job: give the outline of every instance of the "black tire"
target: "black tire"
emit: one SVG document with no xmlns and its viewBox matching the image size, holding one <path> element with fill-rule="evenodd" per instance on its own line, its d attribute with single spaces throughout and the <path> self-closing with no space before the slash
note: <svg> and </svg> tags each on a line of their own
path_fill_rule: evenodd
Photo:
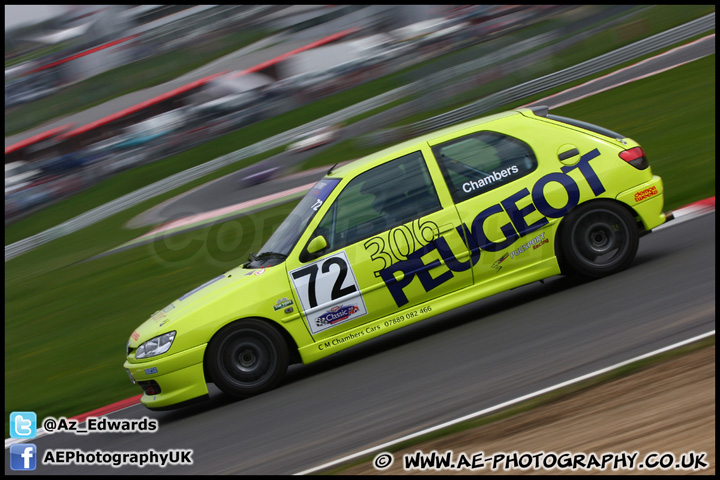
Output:
<svg viewBox="0 0 720 480">
<path fill-rule="evenodd" d="M 277 386 L 282 379 L 288 367 L 288 348 L 280 332 L 263 321 L 252 319 L 246 319 L 226 326 L 215 335 L 209 345 L 206 354 L 207 367 L 214 383 L 226 394 L 239 398 L 246 398 L 269 390 Z"/>
<path fill-rule="evenodd" d="M 628 267 L 634 259 L 638 248 L 638 229 L 635 219 L 625 208 L 611 201 L 597 201 L 581 205 L 571 211 L 566 218 L 560 234 L 560 263 L 564 273 L 574 273 L 584 277 L 598 278 L 616 273 Z"/>
</svg>

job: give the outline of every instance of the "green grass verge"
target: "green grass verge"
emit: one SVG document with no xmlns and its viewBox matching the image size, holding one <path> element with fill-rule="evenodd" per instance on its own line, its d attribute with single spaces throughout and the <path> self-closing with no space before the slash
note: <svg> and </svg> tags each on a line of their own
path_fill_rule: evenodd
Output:
<svg viewBox="0 0 720 480">
<path fill-rule="evenodd" d="M 394 453 L 420 445 L 424 443 L 448 437 L 476 428 L 509 418 L 545 405 L 562 400 L 567 400 L 579 394 L 604 384 L 641 372 L 650 367 L 715 345 L 715 335 L 692 344 L 623 366 L 613 371 L 546 394 L 507 408 L 498 412 L 466 421 L 405 441 L 384 449 L 386 451 Z M 377 452 L 364 457 L 355 459 L 345 464 L 317 473 L 331 475 L 341 474 L 348 469 L 357 465 L 370 463 Z"/>
<path fill-rule="evenodd" d="M 353 124 L 377 114 L 381 113 L 385 111 L 410 101 L 413 97 L 404 97 L 397 100 L 388 103 L 384 105 L 368 111 L 351 118 L 343 122 L 345 126 Z"/>
<path fill-rule="evenodd" d="M 72 45 L 73 40 L 64 40 L 57 44 L 44 46 L 30 52 L 5 60 L 5 70 L 19 64 L 31 61 L 60 51 Z M 14 43 L 6 43 L 6 58 L 8 53 L 9 47 Z"/>
<path fill-rule="evenodd" d="M 124 225 L 133 218 L 149 209 L 190 189 L 202 185 L 208 181 L 208 176 L 188 184 L 144 202 L 79 231 L 61 238 L 32 250 L 5 263 L 6 286 L 9 282 L 24 281 L 38 275 L 46 273 L 72 264 L 109 250 L 152 230 L 153 226 L 135 229 L 126 229 Z M 216 172 L 210 176 L 217 178 L 234 171 L 237 167 L 231 165 Z"/>
<path fill-rule="evenodd" d="M 268 33 L 264 31 L 247 30 L 229 34 L 210 44 L 205 43 L 182 48 L 124 65 L 61 89 L 58 93 L 18 106 L 6 111 L 5 122 L 5 136 L 10 136 L 35 127 L 53 119 L 72 114 L 127 94 L 164 83 L 266 37 Z"/>
</svg>

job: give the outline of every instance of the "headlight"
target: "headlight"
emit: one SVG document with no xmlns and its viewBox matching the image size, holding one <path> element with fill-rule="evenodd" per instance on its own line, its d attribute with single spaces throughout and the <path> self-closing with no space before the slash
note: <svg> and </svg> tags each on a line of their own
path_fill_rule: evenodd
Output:
<svg viewBox="0 0 720 480">
<path fill-rule="evenodd" d="M 177 332 L 173 331 L 147 341 L 140 345 L 136 351 L 135 358 L 138 359 L 146 358 L 162 354 L 168 351 L 174 340 L 176 333 Z"/>
</svg>

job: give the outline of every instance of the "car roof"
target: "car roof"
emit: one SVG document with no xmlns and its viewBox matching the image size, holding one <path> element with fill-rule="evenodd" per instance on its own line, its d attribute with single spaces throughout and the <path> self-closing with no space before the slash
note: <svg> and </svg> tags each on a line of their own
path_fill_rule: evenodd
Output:
<svg viewBox="0 0 720 480">
<path fill-rule="evenodd" d="M 384 149 L 346 164 L 333 171 L 326 177 L 333 178 L 340 178 L 348 176 L 354 176 L 359 173 L 382 163 L 386 160 L 414 146 L 418 146 L 446 136 L 461 132 L 466 129 L 512 116 L 521 114 L 521 110 L 513 110 L 475 119 L 445 128 L 420 136 L 411 139 Z"/>
</svg>

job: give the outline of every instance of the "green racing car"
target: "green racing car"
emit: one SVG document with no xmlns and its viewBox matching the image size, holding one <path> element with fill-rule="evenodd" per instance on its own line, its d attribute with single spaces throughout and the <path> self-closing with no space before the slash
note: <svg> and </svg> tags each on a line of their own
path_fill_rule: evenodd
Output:
<svg viewBox="0 0 720 480">
<path fill-rule="evenodd" d="M 308 363 L 404 326 L 503 291 L 563 273 L 596 279 L 628 268 L 637 253 L 639 237 L 673 217 L 663 212 L 663 182 L 652 173 L 642 148 L 635 141 L 596 125 L 549 114 L 547 107 L 531 107 L 480 118 L 413 139 L 355 161 L 330 172 L 311 189 L 250 261 L 204 283 L 155 313 L 132 333 L 127 344 L 126 370 L 143 391 L 141 402 L 150 409 L 173 408 L 208 396 L 207 382 L 213 382 L 225 393 L 242 399 L 277 387 L 291 363 Z"/>
</svg>

